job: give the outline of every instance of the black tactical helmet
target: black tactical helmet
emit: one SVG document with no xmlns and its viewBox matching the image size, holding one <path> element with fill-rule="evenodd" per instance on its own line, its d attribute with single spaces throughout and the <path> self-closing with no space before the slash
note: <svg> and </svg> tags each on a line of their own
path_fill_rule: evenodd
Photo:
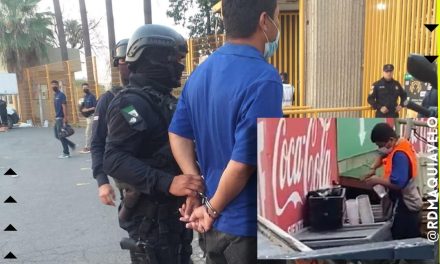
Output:
<svg viewBox="0 0 440 264">
<path fill-rule="evenodd" d="M 125 59 L 126 55 L 127 47 L 129 39 L 125 39 L 121 40 L 116 44 L 115 49 L 113 55 L 113 66 L 116 67 L 117 67 L 119 63 L 119 59 Z"/>
<path fill-rule="evenodd" d="M 174 30 L 168 27 L 160 25 L 147 24 L 138 28 L 134 33 L 130 39 L 128 43 L 127 51 L 126 60 L 129 64 L 134 64 L 140 59 L 142 54 L 146 49 L 151 48 L 162 48 L 169 49 L 175 52 L 176 57 L 182 58 L 185 57 L 188 51 L 187 43 L 183 36 Z M 172 60 L 175 58 L 168 58 L 168 60 Z"/>
</svg>

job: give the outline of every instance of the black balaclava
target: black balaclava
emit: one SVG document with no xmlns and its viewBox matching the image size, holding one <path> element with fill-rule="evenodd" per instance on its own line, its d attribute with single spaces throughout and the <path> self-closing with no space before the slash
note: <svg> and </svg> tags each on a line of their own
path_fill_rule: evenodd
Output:
<svg viewBox="0 0 440 264">
<path fill-rule="evenodd" d="M 169 59 L 175 57 L 174 52 L 166 50 L 155 50 L 157 51 L 146 52 L 142 55 L 142 59 L 141 59 L 135 64 L 130 65 L 129 69 L 134 71 L 134 76 L 139 75 L 147 79 L 150 79 L 159 83 L 167 87 L 172 88 L 180 87 L 181 83 L 180 82 L 181 77 L 184 70 L 184 66 L 176 60 Z"/>
<path fill-rule="evenodd" d="M 118 68 L 120 73 L 121 79 L 123 86 L 124 86 L 128 85 L 129 81 L 129 77 L 130 73 L 127 62 L 123 64 L 118 64 Z"/>
</svg>

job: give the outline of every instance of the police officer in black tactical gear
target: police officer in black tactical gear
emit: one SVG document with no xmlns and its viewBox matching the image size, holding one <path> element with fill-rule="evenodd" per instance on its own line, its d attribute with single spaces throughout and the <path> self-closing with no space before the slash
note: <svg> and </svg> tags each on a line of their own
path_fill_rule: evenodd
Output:
<svg viewBox="0 0 440 264">
<path fill-rule="evenodd" d="M 194 196 L 203 190 L 203 179 L 198 175 L 182 175 L 179 168 L 172 155 L 168 137 L 168 127 L 175 109 L 177 101 L 171 94 L 173 88 L 179 87 L 184 66 L 181 62 L 187 54 L 187 45 L 185 39 L 173 29 L 158 25 L 145 25 L 137 29 L 129 41 L 126 58 L 130 71 L 129 85 L 117 95 L 110 104 L 107 114 L 108 132 L 104 161 L 104 171 L 120 183 L 123 189 L 124 195 L 119 214 L 120 226 L 129 232 L 130 238 L 121 240 L 121 248 L 130 250 L 132 263 L 190 263 L 192 232 L 179 220 L 180 216 L 179 210 L 188 195 Z"/>
<path fill-rule="evenodd" d="M 402 87 L 399 82 L 393 79 L 393 75 L 394 67 L 392 64 L 386 64 L 383 68 L 383 78 L 373 84 L 371 88 L 370 93 L 368 97 L 368 102 L 376 111 L 376 117 L 387 117 L 394 118 L 399 117 L 399 112 L 402 108 L 405 101 L 407 97 L 407 94 Z M 400 96 L 400 102 L 398 105 L 397 100 Z"/>
<path fill-rule="evenodd" d="M 99 99 L 96 107 L 92 125 L 92 132 L 91 151 L 93 176 L 97 181 L 99 189 L 98 190 L 100 201 L 104 204 L 114 206 L 115 194 L 113 187 L 112 187 L 106 174 L 104 173 L 102 164 L 104 155 L 107 132 L 107 126 L 106 115 L 109 104 L 117 93 L 122 90 L 123 87 L 118 85 L 112 85 L 111 89 L 102 95 Z M 123 39 L 116 44 L 115 50 L 113 56 L 113 66 L 118 67 L 122 83 L 124 86 L 128 84 L 129 73 L 128 66 L 125 62 L 126 51 L 128 43 L 128 39 Z"/>
</svg>

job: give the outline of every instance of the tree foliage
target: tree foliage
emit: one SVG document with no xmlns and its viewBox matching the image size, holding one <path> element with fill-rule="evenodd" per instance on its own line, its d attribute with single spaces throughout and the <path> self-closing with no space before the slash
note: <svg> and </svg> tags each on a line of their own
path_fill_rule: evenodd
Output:
<svg viewBox="0 0 440 264">
<path fill-rule="evenodd" d="M 66 19 L 63 21 L 66 38 L 66 41 L 68 45 L 68 48 L 77 49 L 82 49 L 84 46 L 84 38 L 82 30 L 82 26 L 80 21 L 73 19 Z M 93 32 L 92 36 L 99 36 L 98 27 L 102 19 L 97 20 L 93 19 L 90 19 L 89 24 L 89 32 Z M 101 47 L 102 42 L 93 39 L 92 47 L 93 46 Z M 58 38 L 55 38 L 54 46 L 59 47 Z M 54 29 L 55 35 L 58 35 L 57 28 L 55 25 Z M 55 23 L 55 18 L 53 19 L 54 23 Z"/>
<path fill-rule="evenodd" d="M 190 30 L 189 35 L 192 38 L 196 38 L 203 37 L 215 34 L 221 34 L 224 30 L 220 15 L 212 13 L 212 7 L 220 0 L 169 0 L 170 5 L 166 16 L 173 18 L 175 23 L 183 26 Z"/>
<path fill-rule="evenodd" d="M 53 42 L 53 33 L 51 29 L 53 25 L 52 20 L 52 14 L 48 12 L 37 12 L 37 6 L 41 0 L 0 0 L 0 34 L 0 58 L 7 68 L 8 72 L 16 72 L 19 79 L 21 76 L 22 68 L 32 66 L 38 62 L 40 58 L 47 56 L 47 52 L 46 48 L 49 43 Z"/>
</svg>

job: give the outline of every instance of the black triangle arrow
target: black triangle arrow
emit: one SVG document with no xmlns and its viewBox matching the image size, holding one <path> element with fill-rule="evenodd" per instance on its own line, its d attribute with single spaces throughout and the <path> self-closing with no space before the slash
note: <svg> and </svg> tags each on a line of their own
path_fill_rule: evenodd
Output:
<svg viewBox="0 0 440 264">
<path fill-rule="evenodd" d="M 425 27 L 431 32 L 432 32 L 437 28 L 438 24 L 425 24 Z"/>
<path fill-rule="evenodd" d="M 6 230 L 5 228 L 4 231 L 18 231 L 15 229 L 16 228 L 11 225 L 10 224 L 7 228 L 6 226 Z"/>
<path fill-rule="evenodd" d="M 17 259 L 15 255 L 11 252 L 10 252 L 3 258 L 6 259 Z"/>
<path fill-rule="evenodd" d="M 424 56 L 426 59 L 432 63 L 439 57 L 437 56 Z"/>
<path fill-rule="evenodd" d="M 10 196 L 3 202 L 6 203 L 17 203 L 15 199 Z"/>
<path fill-rule="evenodd" d="M 13 171 L 11 168 L 3 175 L 18 175 L 14 172 L 16 171 Z"/>
</svg>

